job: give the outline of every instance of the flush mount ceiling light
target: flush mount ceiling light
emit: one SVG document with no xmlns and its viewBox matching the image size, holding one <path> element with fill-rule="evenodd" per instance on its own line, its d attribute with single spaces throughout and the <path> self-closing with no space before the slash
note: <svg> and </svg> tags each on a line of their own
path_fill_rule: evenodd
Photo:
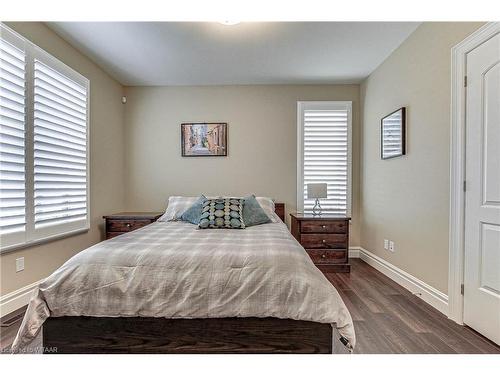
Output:
<svg viewBox="0 0 500 375">
<path fill-rule="evenodd" d="M 223 21 L 219 21 L 219 23 L 227 26 L 231 26 L 239 24 L 242 21 L 229 20 L 225 20 Z"/>
</svg>

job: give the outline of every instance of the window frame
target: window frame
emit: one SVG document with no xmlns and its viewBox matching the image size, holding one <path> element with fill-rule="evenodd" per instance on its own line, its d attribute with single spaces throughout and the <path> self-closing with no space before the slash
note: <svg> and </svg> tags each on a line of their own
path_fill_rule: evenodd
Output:
<svg viewBox="0 0 500 375">
<path fill-rule="evenodd" d="M 25 216 L 26 224 L 24 232 L 15 232 L 2 235 L 2 246 L 0 246 L 0 254 L 28 247 L 87 232 L 90 230 L 90 122 L 90 80 L 55 57 L 27 39 L 0 22 L 1 38 L 5 40 L 24 51 L 26 58 L 25 75 Z M 34 65 L 35 59 L 57 71 L 76 83 L 84 87 L 86 91 L 86 199 L 86 219 L 70 223 L 52 227 L 35 229 L 34 200 Z M 5 238 L 7 245 L 3 246 Z"/>
<path fill-rule="evenodd" d="M 347 186 L 346 203 L 347 205 L 346 216 L 351 218 L 352 208 L 352 101 L 298 101 L 297 104 L 297 189 L 296 193 L 297 203 L 297 212 L 304 212 L 304 110 L 347 110 Z M 324 213 L 329 212 L 325 210 Z"/>
</svg>

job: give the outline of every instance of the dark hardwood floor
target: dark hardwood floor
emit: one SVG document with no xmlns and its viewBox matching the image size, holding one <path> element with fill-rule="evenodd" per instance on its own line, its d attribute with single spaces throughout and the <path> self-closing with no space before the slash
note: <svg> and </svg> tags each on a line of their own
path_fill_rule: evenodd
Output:
<svg viewBox="0 0 500 375">
<path fill-rule="evenodd" d="M 493 353 L 500 354 L 500 348 L 470 328 L 456 324 L 438 311 L 372 267 L 358 259 L 351 259 L 351 274 L 327 273 L 326 276 L 338 290 L 351 314 L 356 332 L 357 342 L 355 353 L 400 353 L 417 354 L 434 353 L 438 354 L 460 353 L 464 354 L 483 353 Z"/>
<path fill-rule="evenodd" d="M 437 353 L 443 354 L 452 353 L 472 354 L 477 353 L 493 353 L 500 354 L 500 348 L 470 328 L 458 325 L 411 293 L 375 269 L 358 259 L 351 259 L 351 273 L 324 273 L 331 283 L 337 288 L 348 308 L 353 319 L 357 337 L 357 345 L 354 352 L 359 354 L 364 353 L 406 353 L 410 354 Z M 0 327 L 0 347 L 4 353 L 10 347 L 21 321 L 19 321 L 9 327 Z"/>
<path fill-rule="evenodd" d="M 13 312 L 7 315 L 1 319 L 0 332 L 0 353 L 8 353 L 8 350 L 16 336 L 18 330 L 22 321 L 22 317 L 27 307 L 24 307 Z"/>
</svg>

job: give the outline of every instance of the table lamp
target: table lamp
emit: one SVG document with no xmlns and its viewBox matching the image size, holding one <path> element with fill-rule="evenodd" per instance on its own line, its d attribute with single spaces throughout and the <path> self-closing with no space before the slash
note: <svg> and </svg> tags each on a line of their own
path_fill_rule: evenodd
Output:
<svg viewBox="0 0 500 375">
<path fill-rule="evenodd" d="M 312 211 L 314 215 L 320 215 L 322 211 L 322 209 L 319 200 L 321 198 L 327 198 L 327 183 L 310 183 L 308 184 L 307 185 L 307 195 L 308 199 L 315 199 L 315 204 Z"/>
</svg>

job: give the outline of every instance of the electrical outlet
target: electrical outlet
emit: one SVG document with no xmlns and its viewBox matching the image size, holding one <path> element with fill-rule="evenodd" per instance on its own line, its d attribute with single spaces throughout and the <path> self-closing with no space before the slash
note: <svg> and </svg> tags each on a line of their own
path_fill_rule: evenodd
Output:
<svg viewBox="0 0 500 375">
<path fill-rule="evenodd" d="M 389 241 L 388 239 L 384 239 L 384 249 L 387 250 L 389 249 Z"/>
<path fill-rule="evenodd" d="M 395 250 L 395 248 L 394 241 L 389 241 L 389 251 L 394 252 Z"/>
<path fill-rule="evenodd" d="M 16 272 L 18 272 L 23 271 L 25 266 L 24 265 L 24 257 L 20 257 L 22 258 L 16 258 Z"/>
</svg>

